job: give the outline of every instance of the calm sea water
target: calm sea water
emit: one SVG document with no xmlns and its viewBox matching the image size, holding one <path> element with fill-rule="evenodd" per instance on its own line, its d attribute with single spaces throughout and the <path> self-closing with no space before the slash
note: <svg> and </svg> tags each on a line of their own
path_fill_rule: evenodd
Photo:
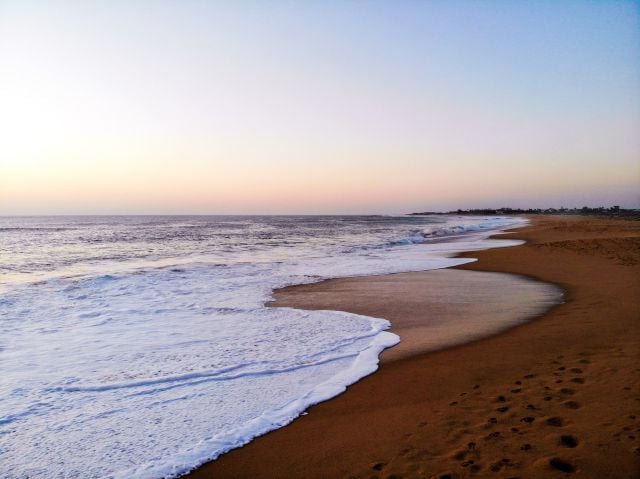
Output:
<svg viewBox="0 0 640 479">
<path fill-rule="evenodd" d="M 0 473 L 1 477 L 174 477 L 299 416 L 308 406 L 341 393 L 347 385 L 376 370 L 380 351 L 398 342 L 385 320 L 339 312 L 265 308 L 274 288 L 337 277 L 435 269 L 470 261 L 450 258 L 455 252 L 516 244 L 509 240 L 486 240 L 501 227 L 523 223 L 515 218 L 372 216 L 320 217 L 86 216 L 0 218 Z"/>
</svg>

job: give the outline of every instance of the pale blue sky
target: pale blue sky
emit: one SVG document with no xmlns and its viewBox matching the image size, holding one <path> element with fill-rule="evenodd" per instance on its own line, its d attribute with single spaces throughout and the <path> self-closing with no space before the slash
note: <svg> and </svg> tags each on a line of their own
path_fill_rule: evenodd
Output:
<svg viewBox="0 0 640 479">
<path fill-rule="evenodd" d="M 368 213 L 483 206 L 573 206 L 608 204 L 640 207 L 640 2 L 503 1 L 355 2 L 234 1 L 44 2 L 0 1 L 0 128 L 5 137 L 0 143 L 0 214 L 46 213 Z"/>
</svg>

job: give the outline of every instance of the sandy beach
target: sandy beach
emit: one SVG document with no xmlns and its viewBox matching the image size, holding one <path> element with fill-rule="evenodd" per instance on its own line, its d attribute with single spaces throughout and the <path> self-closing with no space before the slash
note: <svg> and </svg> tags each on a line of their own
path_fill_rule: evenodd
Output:
<svg viewBox="0 0 640 479">
<path fill-rule="evenodd" d="M 387 318 L 404 343 L 383 353 L 381 368 L 336 398 L 311 408 L 306 415 L 192 472 L 190 477 L 315 478 L 352 477 L 398 478 L 403 477 L 544 477 L 637 478 L 640 467 L 640 223 L 613 219 L 532 216 L 531 225 L 514 231 L 510 237 L 526 240 L 523 246 L 471 253 L 479 261 L 435 275 L 431 272 L 333 280 L 277 291 L 275 305 L 312 309 L 334 309 Z M 435 283 L 468 278 L 469 271 L 513 273 L 559 286 L 565 291 L 564 302 L 536 319 L 494 336 L 433 352 L 420 335 L 419 320 L 430 312 L 438 295 L 426 294 Z M 474 315 L 473 305 L 460 305 L 454 314 Z"/>
</svg>

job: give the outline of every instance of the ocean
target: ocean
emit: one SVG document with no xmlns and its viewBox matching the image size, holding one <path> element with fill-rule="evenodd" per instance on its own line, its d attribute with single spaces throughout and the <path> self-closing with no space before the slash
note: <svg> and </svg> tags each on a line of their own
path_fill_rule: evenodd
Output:
<svg viewBox="0 0 640 479">
<path fill-rule="evenodd" d="M 0 217 L 0 476 L 11 478 L 143 478 L 174 477 L 295 419 L 311 405 L 340 394 L 346 387 L 377 369 L 379 353 L 399 341 L 386 320 L 335 311 L 312 311 L 265 307 L 275 288 L 332 278 L 440 269 L 474 260 L 451 257 L 456 253 L 519 244 L 516 240 L 487 238 L 506 227 L 525 224 L 525 219 L 498 217 L 404 216 L 60 216 L 52 217 Z"/>
</svg>

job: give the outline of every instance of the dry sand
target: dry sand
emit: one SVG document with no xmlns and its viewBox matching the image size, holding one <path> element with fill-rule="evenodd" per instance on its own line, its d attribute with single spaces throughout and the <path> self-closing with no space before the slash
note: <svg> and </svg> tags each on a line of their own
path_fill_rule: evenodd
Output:
<svg viewBox="0 0 640 479">
<path fill-rule="evenodd" d="M 360 477 L 398 478 L 403 477 L 543 477 L 625 478 L 640 477 L 640 222 L 569 217 L 534 217 L 532 226 L 517 230 L 512 236 L 528 241 L 524 246 L 471 253 L 480 260 L 459 269 L 515 273 L 559 285 L 566 291 L 566 302 L 537 319 L 492 337 L 444 350 L 422 353 L 414 337 L 408 354 L 384 353 L 380 370 L 349 388 L 345 394 L 309 409 L 309 414 L 193 472 L 192 477 L 311 478 Z M 388 318 L 400 335 L 420 332 L 408 326 L 430 311 L 429 294 L 424 294 L 429 272 L 331 281 L 279 291 L 276 305 L 342 310 Z"/>
</svg>

